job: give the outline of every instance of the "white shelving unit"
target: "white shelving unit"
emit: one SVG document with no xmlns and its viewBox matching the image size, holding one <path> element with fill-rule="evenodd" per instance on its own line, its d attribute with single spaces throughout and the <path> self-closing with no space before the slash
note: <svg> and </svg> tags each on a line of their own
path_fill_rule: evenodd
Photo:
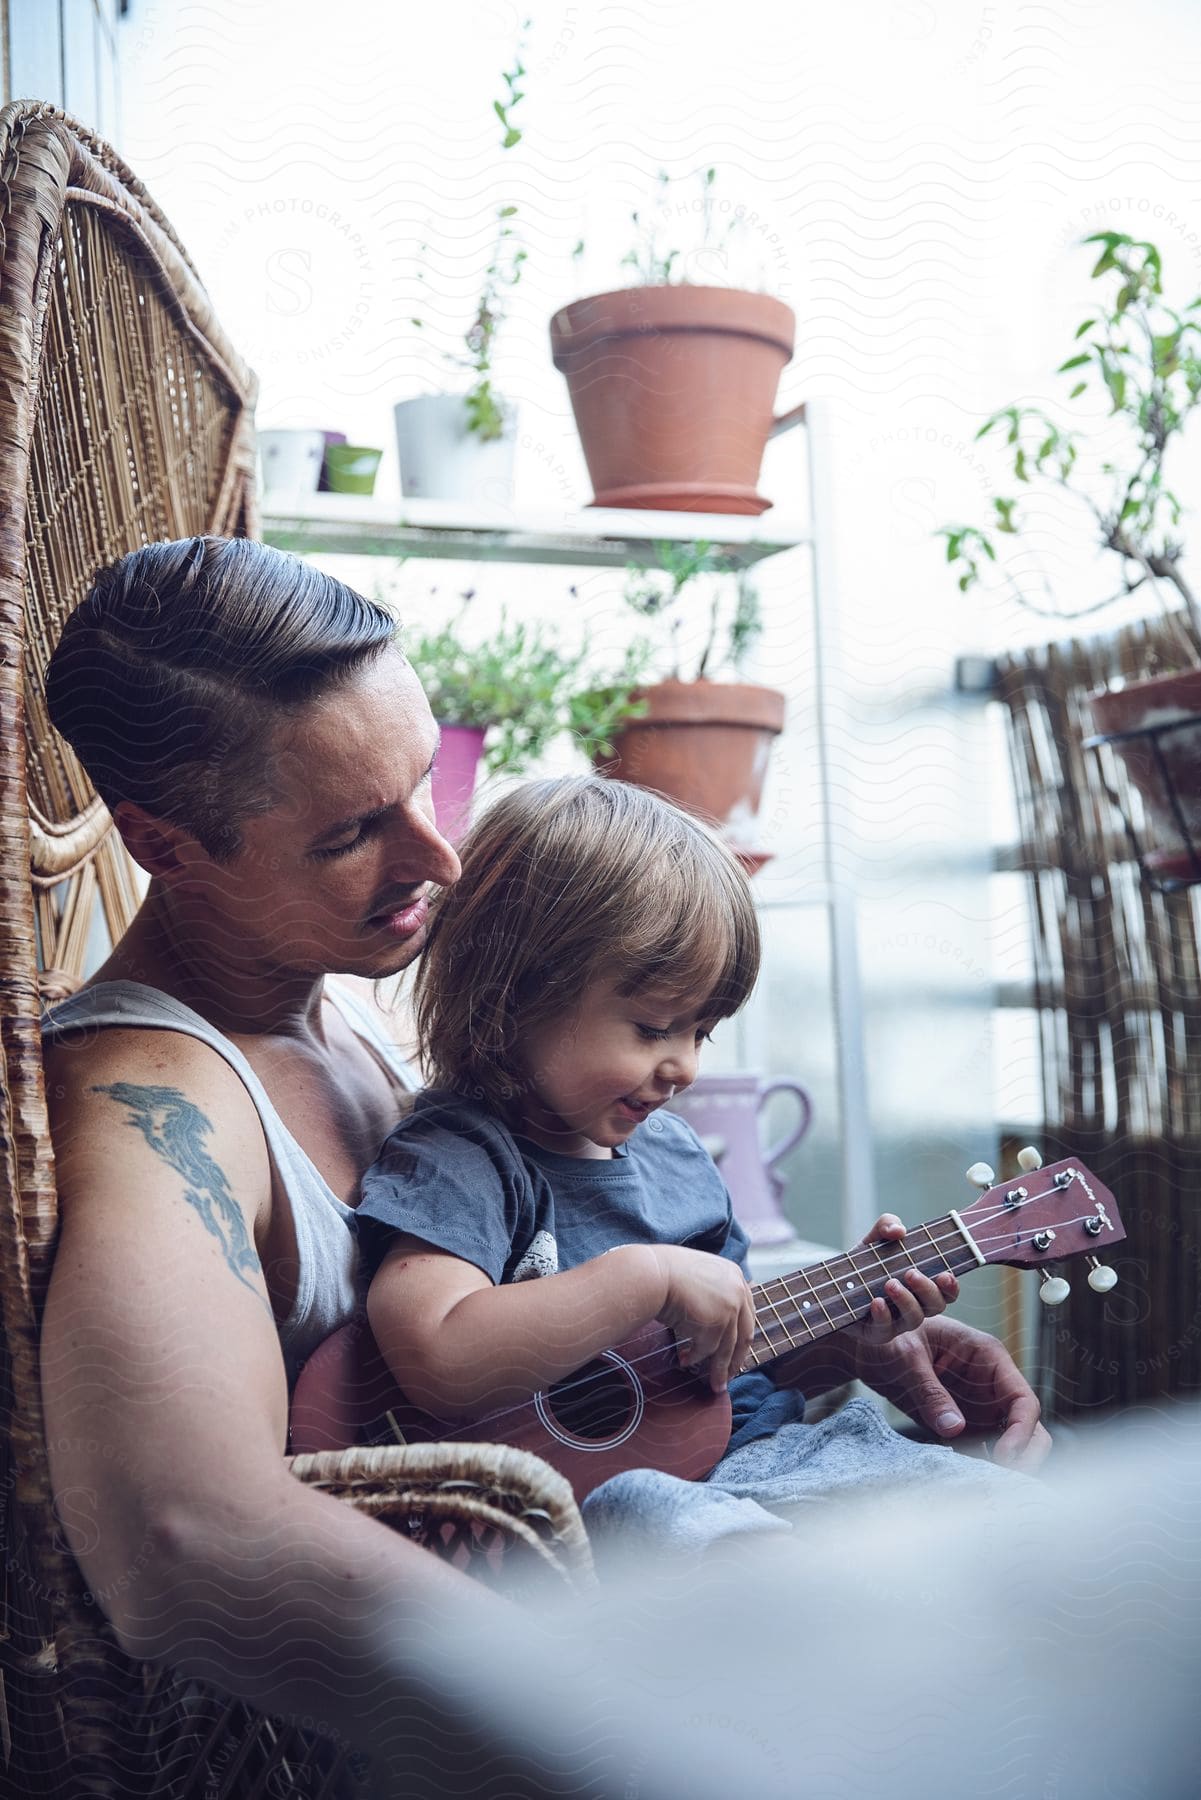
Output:
<svg viewBox="0 0 1201 1800">
<path fill-rule="evenodd" d="M 712 514 L 590 509 L 569 515 L 431 501 L 384 501 L 353 496 L 314 494 L 293 507 L 265 501 L 261 535 L 268 544 L 300 554 L 328 554 L 594 567 L 654 564 L 657 544 L 704 540 L 718 549 L 724 567 L 735 570 L 799 547 L 810 552 L 814 605 L 814 650 L 823 820 L 823 904 L 828 911 L 842 1150 L 842 1213 L 846 1244 L 865 1232 L 877 1215 L 866 1087 L 863 1023 L 853 897 L 839 882 L 840 790 L 833 777 L 825 709 L 828 673 L 837 660 L 835 575 L 831 544 L 831 499 L 824 408 L 809 402 L 778 419 L 772 436 L 803 426 L 807 435 L 808 505 L 803 519 Z M 831 1252 L 828 1247 L 796 1239 L 753 1252 L 753 1273 L 760 1281 Z M 749 1063 L 766 1061 L 753 1029 L 746 1047 Z"/>
<path fill-rule="evenodd" d="M 500 507 L 467 509 L 463 503 L 443 501 L 400 501 L 389 506 L 377 500 L 345 495 L 313 494 L 302 509 L 272 510 L 263 516 L 263 537 L 269 544 L 301 554 L 322 553 L 584 567 L 623 567 L 630 563 L 653 564 L 656 543 L 702 540 L 715 546 L 726 569 L 738 569 L 810 541 L 805 528 L 734 515 L 593 509 L 571 515 L 523 512 Z"/>
</svg>

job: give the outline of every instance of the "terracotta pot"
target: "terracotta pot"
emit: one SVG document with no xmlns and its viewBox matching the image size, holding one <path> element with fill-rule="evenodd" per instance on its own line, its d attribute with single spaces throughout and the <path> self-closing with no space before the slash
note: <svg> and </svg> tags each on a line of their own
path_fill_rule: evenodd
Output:
<svg viewBox="0 0 1201 1800">
<path fill-rule="evenodd" d="M 691 682 L 667 681 L 638 692 L 650 710 L 624 727 L 614 737 L 615 758 L 597 760 L 605 774 L 655 791 L 718 828 L 752 875 L 771 854 L 758 847 L 756 821 L 771 741 L 784 728 L 785 698 L 779 691 L 759 686 L 705 681 Z"/>
<path fill-rule="evenodd" d="M 1144 802 L 1148 817 L 1160 846 L 1145 856 L 1146 865 L 1162 878 L 1187 882 L 1201 879 L 1201 669 L 1164 675 L 1089 696 L 1088 703 L 1097 733 L 1108 738 L 1120 733 L 1112 744 Z M 1198 852 L 1196 857 L 1189 853 L 1189 838 Z"/>
<path fill-rule="evenodd" d="M 621 290 L 575 301 L 551 318 L 553 362 L 564 373 L 598 506 L 757 514 L 771 505 L 756 489 L 781 371 L 793 354 L 796 316 L 786 304 L 770 296 L 733 289 L 666 284 Z"/>
</svg>

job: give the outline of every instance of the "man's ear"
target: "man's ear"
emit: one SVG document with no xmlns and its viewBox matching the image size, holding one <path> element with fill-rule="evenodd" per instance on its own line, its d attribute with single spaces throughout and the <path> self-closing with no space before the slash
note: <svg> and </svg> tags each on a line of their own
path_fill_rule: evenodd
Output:
<svg viewBox="0 0 1201 1800">
<path fill-rule="evenodd" d="M 114 822 L 129 854 L 148 874 L 169 884 L 186 874 L 191 859 L 187 852 L 195 849 L 196 839 L 184 830 L 154 816 L 134 802 L 120 801 L 115 809 Z"/>
</svg>

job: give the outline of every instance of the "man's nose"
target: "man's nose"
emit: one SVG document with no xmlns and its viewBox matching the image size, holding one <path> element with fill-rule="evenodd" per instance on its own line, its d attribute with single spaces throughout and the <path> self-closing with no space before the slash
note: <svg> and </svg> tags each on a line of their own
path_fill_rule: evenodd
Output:
<svg viewBox="0 0 1201 1800">
<path fill-rule="evenodd" d="M 398 882 L 428 881 L 440 886 L 454 885 L 461 872 L 461 864 L 455 849 L 438 829 L 436 822 L 421 809 L 414 807 L 407 814 L 395 842 L 391 860 Z"/>
</svg>

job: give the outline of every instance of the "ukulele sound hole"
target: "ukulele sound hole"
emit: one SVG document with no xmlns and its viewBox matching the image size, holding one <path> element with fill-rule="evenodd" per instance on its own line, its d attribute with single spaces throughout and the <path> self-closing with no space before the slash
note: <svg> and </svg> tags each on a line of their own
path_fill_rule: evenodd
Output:
<svg viewBox="0 0 1201 1800">
<path fill-rule="evenodd" d="M 546 1391 L 549 1409 L 562 1429 L 578 1438 L 599 1440 L 609 1438 L 623 1431 L 630 1416 L 632 1398 L 629 1383 L 623 1371 L 605 1359 L 595 1359 Z"/>
</svg>

